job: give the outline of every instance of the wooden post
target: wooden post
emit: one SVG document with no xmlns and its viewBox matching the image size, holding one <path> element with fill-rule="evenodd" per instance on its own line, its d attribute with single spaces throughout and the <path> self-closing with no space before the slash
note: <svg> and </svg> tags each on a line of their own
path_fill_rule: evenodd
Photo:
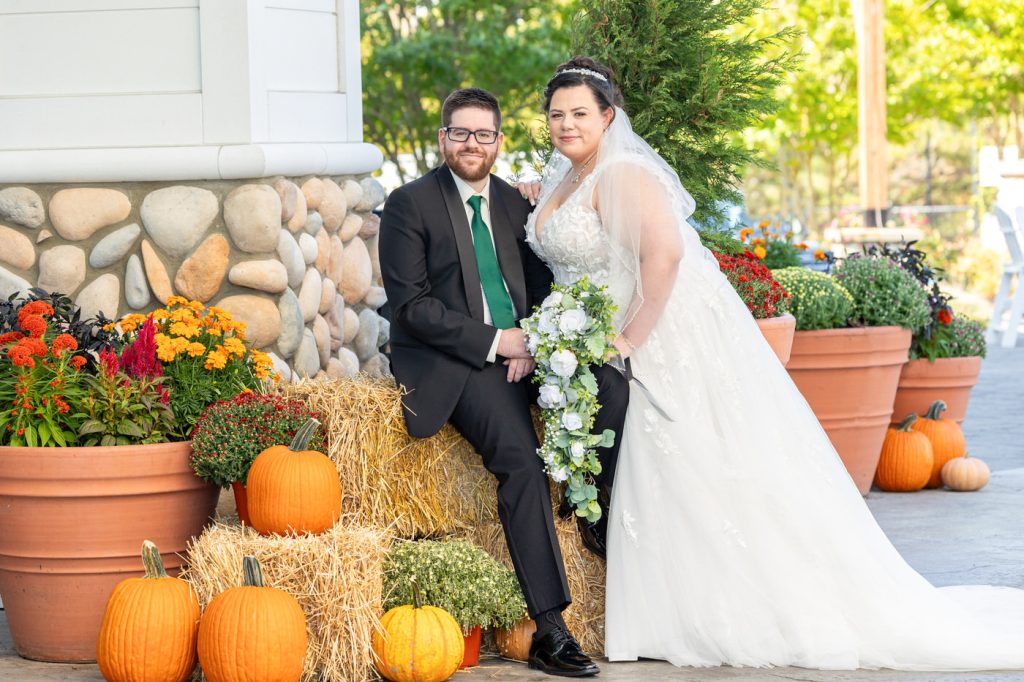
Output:
<svg viewBox="0 0 1024 682">
<path fill-rule="evenodd" d="M 884 31 L 884 0 L 853 0 L 858 52 L 858 116 L 860 175 L 860 197 L 866 226 L 879 226 L 884 225 L 889 206 L 886 137 L 886 98 Z"/>
</svg>

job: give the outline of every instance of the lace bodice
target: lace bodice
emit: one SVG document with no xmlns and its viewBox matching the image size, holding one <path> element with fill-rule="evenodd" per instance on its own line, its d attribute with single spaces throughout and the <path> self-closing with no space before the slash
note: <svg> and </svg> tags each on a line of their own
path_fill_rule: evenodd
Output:
<svg viewBox="0 0 1024 682">
<path fill-rule="evenodd" d="M 590 175 L 583 182 L 568 198 L 545 219 L 538 239 L 536 227 L 537 217 L 549 197 L 541 196 L 537 208 L 530 214 L 526 229 L 528 243 L 534 251 L 551 268 L 556 284 L 567 284 L 575 282 L 586 274 L 595 284 L 610 284 L 611 247 L 598 215 L 591 205 L 594 175 Z"/>
</svg>

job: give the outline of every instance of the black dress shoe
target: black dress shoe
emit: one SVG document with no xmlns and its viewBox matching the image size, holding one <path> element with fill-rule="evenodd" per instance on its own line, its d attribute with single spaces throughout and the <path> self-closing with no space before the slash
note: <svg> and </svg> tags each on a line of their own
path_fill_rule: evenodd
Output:
<svg viewBox="0 0 1024 682">
<path fill-rule="evenodd" d="M 571 677 L 589 677 L 599 673 L 600 669 L 581 649 L 577 641 L 564 628 L 558 627 L 551 630 L 542 637 L 533 639 L 528 656 L 528 667 L 552 675 Z"/>
<path fill-rule="evenodd" d="M 596 523 L 592 524 L 582 517 L 576 517 L 580 538 L 584 547 L 597 556 L 602 559 L 606 559 L 606 539 L 604 531 L 606 528 L 606 524 Z"/>
</svg>

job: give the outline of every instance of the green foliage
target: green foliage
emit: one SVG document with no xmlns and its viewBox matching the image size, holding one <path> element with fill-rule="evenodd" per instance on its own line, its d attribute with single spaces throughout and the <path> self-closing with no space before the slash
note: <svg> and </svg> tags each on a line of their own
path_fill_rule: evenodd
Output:
<svg viewBox="0 0 1024 682">
<path fill-rule="evenodd" d="M 800 267 L 791 267 L 772 271 L 773 276 L 791 296 L 788 300 L 789 311 L 797 319 L 797 330 L 831 329 L 846 326 L 854 310 L 854 300 L 852 295 L 831 276 Z"/>
<path fill-rule="evenodd" d="M 196 475 L 206 481 L 225 488 L 235 481 L 245 483 L 250 465 L 263 450 L 274 445 L 288 445 L 300 427 L 312 417 L 317 417 L 301 400 L 284 398 L 278 395 L 244 392 L 228 400 L 222 400 L 206 407 L 197 423 L 193 435 L 193 449 L 190 463 Z M 323 445 L 322 435 L 316 431 L 307 448 L 319 451 Z"/>
<path fill-rule="evenodd" d="M 619 0 L 583 0 L 573 27 L 572 52 L 592 56 L 615 69 L 634 129 L 669 162 L 696 201 L 695 219 L 700 222 L 721 217 L 720 202 L 740 200 L 736 188 L 742 170 L 749 164 L 762 162 L 755 148 L 742 140 L 740 132 L 759 122 L 778 107 L 773 94 L 792 65 L 790 54 L 777 46 L 792 35 L 788 28 L 760 38 L 738 28 L 770 5 L 766 0 L 644 0 L 626 3 Z"/>
<path fill-rule="evenodd" d="M 539 94 L 556 66 L 568 56 L 568 38 L 565 29 L 572 3 L 562 0 L 412 0 L 408 2 L 361 2 L 363 109 L 365 139 L 383 148 L 385 157 L 397 164 L 399 155 L 409 153 L 415 158 L 419 175 L 427 171 L 435 160 L 441 103 L 450 92 L 461 87 L 480 87 L 495 93 L 502 104 L 505 151 L 531 152 L 531 135 L 539 134 L 540 105 Z"/>
<path fill-rule="evenodd" d="M 439 541 L 424 540 L 416 542 L 397 541 L 391 548 L 384 563 L 383 578 L 383 598 L 385 611 L 400 605 L 413 603 L 410 578 L 415 576 L 419 585 L 423 604 L 442 608 L 452 615 L 465 632 L 475 626 L 509 628 L 526 615 L 526 605 L 514 572 L 501 564 L 481 548 L 465 540 L 449 540 Z"/>
<path fill-rule="evenodd" d="M 943 358 L 971 357 L 976 356 L 985 357 L 987 350 L 984 327 L 982 324 L 960 313 L 955 313 L 948 318 L 948 323 L 939 325 L 927 341 L 916 341 L 911 350 L 911 359 L 923 358 L 932 361 Z"/>
<path fill-rule="evenodd" d="M 868 326 L 901 326 L 915 332 L 925 327 L 931 318 L 931 309 L 928 299 L 928 293 L 910 273 L 885 256 L 851 256 L 840 263 L 834 276 L 853 297 L 854 305 L 852 320 L 854 324 Z"/>
<path fill-rule="evenodd" d="M 83 382 L 86 388 L 86 396 L 81 402 L 81 416 L 83 420 L 78 432 L 80 446 L 106 446 L 168 442 L 174 429 L 174 414 L 166 402 L 166 390 L 161 385 L 163 378 L 133 377 L 118 369 L 117 359 L 112 351 L 104 351 L 101 357 L 101 367 L 98 375 L 83 375 Z"/>
<path fill-rule="evenodd" d="M 705 247 L 714 252 L 730 256 L 739 256 L 748 250 L 746 245 L 741 241 L 732 235 L 731 230 L 719 230 L 714 228 L 698 229 L 698 232 L 701 242 Z"/>
</svg>

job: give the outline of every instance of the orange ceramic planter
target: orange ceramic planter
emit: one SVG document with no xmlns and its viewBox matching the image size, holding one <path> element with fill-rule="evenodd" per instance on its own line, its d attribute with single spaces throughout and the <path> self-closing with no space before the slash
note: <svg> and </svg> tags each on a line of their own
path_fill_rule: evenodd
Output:
<svg viewBox="0 0 1024 682">
<path fill-rule="evenodd" d="M 867 494 L 875 474 L 885 434 L 893 411 L 893 402 L 901 370 L 907 360 L 912 334 L 903 328 L 893 326 L 804 331 L 795 332 L 792 351 L 787 370 L 822 425 L 861 493 Z"/>
<path fill-rule="evenodd" d="M 124 578 L 143 575 L 139 554 L 143 540 L 150 539 L 160 548 L 165 566 L 172 575 L 180 572 L 188 540 L 202 531 L 214 511 L 219 489 L 198 479 L 189 468 L 190 442 L 133 446 L 65 448 L 0 447 L 0 591 L 16 650 L 22 657 L 53 662 L 83 662 L 95 660 L 95 649 L 105 605 L 115 585 Z"/>
<path fill-rule="evenodd" d="M 796 318 L 789 314 L 756 320 L 757 325 L 784 367 L 790 359 L 796 324 Z"/>
<path fill-rule="evenodd" d="M 943 400 L 948 406 L 942 416 L 962 424 L 965 416 L 971 391 L 977 382 L 981 366 L 981 356 L 959 358 L 941 358 L 932 363 L 925 359 L 910 360 L 902 369 L 893 408 L 891 419 L 895 424 L 911 413 L 924 414 L 935 400 Z"/>
</svg>

